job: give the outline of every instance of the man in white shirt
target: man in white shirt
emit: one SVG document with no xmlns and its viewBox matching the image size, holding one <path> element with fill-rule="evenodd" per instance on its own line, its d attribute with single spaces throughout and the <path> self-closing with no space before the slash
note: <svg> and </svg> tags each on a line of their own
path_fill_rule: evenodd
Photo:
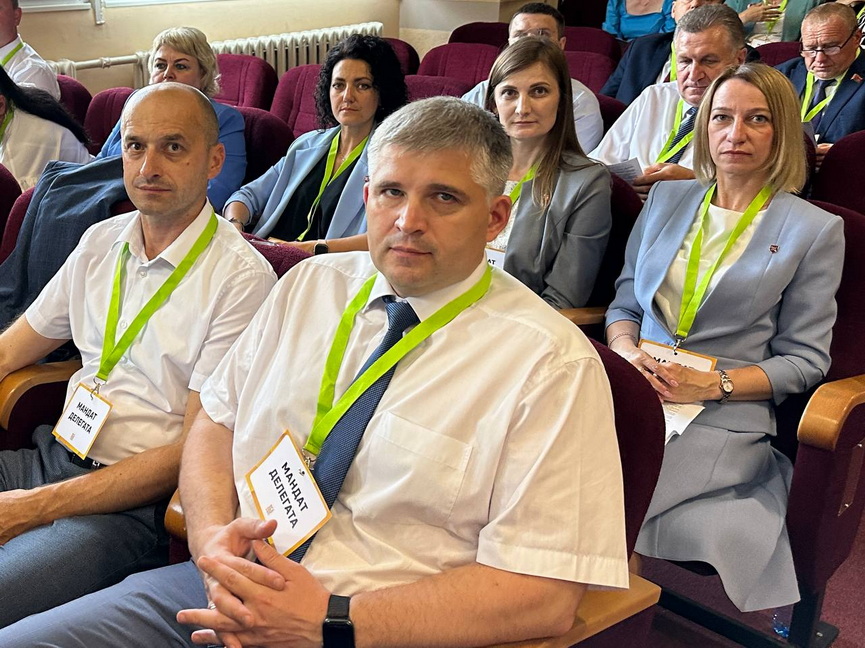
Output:
<svg viewBox="0 0 865 648">
<path fill-rule="evenodd" d="M 0 377 L 36 361 L 71 339 L 80 352 L 83 366 L 69 381 L 66 407 L 55 430 L 43 425 L 33 433 L 35 448 L 0 453 L 0 627 L 111 584 L 138 570 L 165 564 L 168 555 L 163 525 L 164 501 L 176 487 L 182 441 L 200 405 L 198 391 L 276 282 L 272 269 L 225 220 L 216 217 L 206 197 L 207 181 L 220 171 L 224 157 L 215 114 L 208 99 L 194 88 L 178 84 L 158 84 L 138 92 L 122 113 L 124 183 L 137 210 L 90 227 L 66 262 L 27 311 L 0 336 Z M 106 417 L 98 411 L 111 403 Z"/>
<path fill-rule="evenodd" d="M 513 44 L 518 39 L 528 35 L 539 36 L 553 40 L 564 50 L 565 44 L 564 30 L 565 24 L 564 18 L 560 12 L 552 6 L 541 3 L 529 3 L 518 9 L 511 20 L 509 27 L 509 43 Z M 573 108 L 576 131 L 580 145 L 585 152 L 596 146 L 603 136 L 603 125 L 599 103 L 594 93 L 587 87 L 576 79 L 572 79 Z M 481 82 L 461 98 L 484 108 L 488 81 Z"/>
<path fill-rule="evenodd" d="M 746 55 L 743 26 L 736 13 L 724 4 L 700 6 L 685 14 L 676 26 L 675 37 L 677 80 L 647 87 L 613 125 L 590 156 L 608 165 L 623 163 L 635 159 L 643 173 L 633 180 L 634 188 L 645 198 L 654 183 L 663 180 L 688 179 L 694 178 L 692 167 L 693 154 L 689 139 L 693 137 L 693 121 L 702 96 L 713 80 L 728 67 L 743 63 Z"/>
<path fill-rule="evenodd" d="M 22 41 L 18 33 L 18 28 L 22 15 L 18 0 L 0 0 L 0 59 L 0 64 L 16 84 L 33 86 L 46 90 L 56 99 L 60 100 L 60 91 L 55 72 L 51 68 L 31 47 Z"/>
<path fill-rule="evenodd" d="M 509 219 L 510 199 L 501 193 L 512 161 L 507 136 L 491 114 L 456 98 L 440 97 L 409 104 L 378 126 L 369 145 L 369 182 L 365 188 L 370 252 L 323 255 L 301 263 L 283 279 L 202 390 L 202 410 L 186 441 L 180 486 L 194 564 L 189 562 L 133 576 L 116 586 L 0 631 L 0 645 L 11 648 L 60 642 L 99 647 L 213 644 L 232 646 L 479 646 L 566 632 L 586 585 L 627 587 L 621 479 L 609 388 L 602 364 L 587 339 L 520 282 L 488 265 L 483 250 Z M 312 471 L 333 517 L 295 520 L 304 507 L 320 502 L 316 492 L 295 484 L 315 455 Z M 291 465 L 290 488 L 272 489 Z M 310 545 L 301 542 L 318 527 Z M 369 356 L 381 358 L 366 369 Z"/>
</svg>

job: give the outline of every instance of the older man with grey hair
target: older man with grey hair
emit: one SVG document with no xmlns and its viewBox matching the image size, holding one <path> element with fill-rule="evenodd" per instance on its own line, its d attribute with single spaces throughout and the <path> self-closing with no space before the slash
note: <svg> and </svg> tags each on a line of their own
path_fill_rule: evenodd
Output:
<svg viewBox="0 0 865 648">
<path fill-rule="evenodd" d="M 704 93 L 713 80 L 729 67 L 744 62 L 746 54 L 743 25 L 735 12 L 724 4 L 697 7 L 683 16 L 677 25 L 674 37 L 676 81 L 648 86 L 613 125 L 590 156 L 609 165 L 635 161 L 643 173 L 632 179 L 634 187 L 644 198 L 653 184 L 661 180 L 694 179 L 692 168 L 693 153 L 690 145 L 697 109 Z"/>
<path fill-rule="evenodd" d="M 0 644 L 7 648 L 59 641 L 95 647 L 221 643 L 227 646 L 479 646 L 566 632 L 587 584 L 627 588 L 621 480 L 609 389 L 600 359 L 582 334 L 515 279 L 488 265 L 483 250 L 507 222 L 511 200 L 502 193 L 511 158 L 506 135 L 491 114 L 457 99 L 435 98 L 410 104 L 381 123 L 370 144 L 368 184 L 365 189 L 370 251 L 312 257 L 284 278 L 203 389 L 202 408 L 185 447 L 180 486 L 194 561 L 139 575 L 113 588 L 0 632 Z"/>
</svg>

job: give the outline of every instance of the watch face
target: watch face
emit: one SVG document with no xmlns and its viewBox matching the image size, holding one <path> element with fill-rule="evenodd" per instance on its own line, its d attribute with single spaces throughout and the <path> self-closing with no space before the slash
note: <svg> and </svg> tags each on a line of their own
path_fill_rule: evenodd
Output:
<svg viewBox="0 0 865 648">
<path fill-rule="evenodd" d="M 346 618 L 326 618 L 323 627 L 323 643 L 325 648 L 354 648 L 354 634 L 352 622 Z"/>
</svg>

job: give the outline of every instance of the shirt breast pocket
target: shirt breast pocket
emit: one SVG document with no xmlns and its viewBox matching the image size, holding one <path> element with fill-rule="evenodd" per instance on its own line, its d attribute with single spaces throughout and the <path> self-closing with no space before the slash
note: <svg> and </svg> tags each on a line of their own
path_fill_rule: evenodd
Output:
<svg viewBox="0 0 865 648">
<path fill-rule="evenodd" d="M 389 524 L 428 524 L 438 526 L 446 525 L 451 515 L 465 476 L 472 450 L 470 445 L 438 433 L 388 412 L 379 417 L 375 427 L 367 430 L 364 442 L 345 483 L 346 505 L 358 514 Z"/>
</svg>

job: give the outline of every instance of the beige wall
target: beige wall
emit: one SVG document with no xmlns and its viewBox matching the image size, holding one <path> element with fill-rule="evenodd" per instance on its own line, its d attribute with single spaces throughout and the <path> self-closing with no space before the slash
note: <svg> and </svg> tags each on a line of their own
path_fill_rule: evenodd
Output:
<svg viewBox="0 0 865 648">
<path fill-rule="evenodd" d="M 20 28 L 21 36 L 45 58 L 53 60 L 64 58 L 80 61 L 107 56 L 120 56 L 148 49 L 155 34 L 170 26 L 189 25 L 200 28 L 212 41 L 372 21 L 384 23 L 384 36 L 399 36 L 399 0 L 317 0 L 313 3 L 302 0 L 221 0 L 212 2 L 160 5 L 153 7 L 122 7 L 105 9 L 106 24 L 95 25 L 92 11 L 29 12 L 24 15 Z M 109 69 L 79 71 L 79 79 L 92 93 L 108 87 L 133 84 L 131 66 L 121 66 Z"/>
</svg>

